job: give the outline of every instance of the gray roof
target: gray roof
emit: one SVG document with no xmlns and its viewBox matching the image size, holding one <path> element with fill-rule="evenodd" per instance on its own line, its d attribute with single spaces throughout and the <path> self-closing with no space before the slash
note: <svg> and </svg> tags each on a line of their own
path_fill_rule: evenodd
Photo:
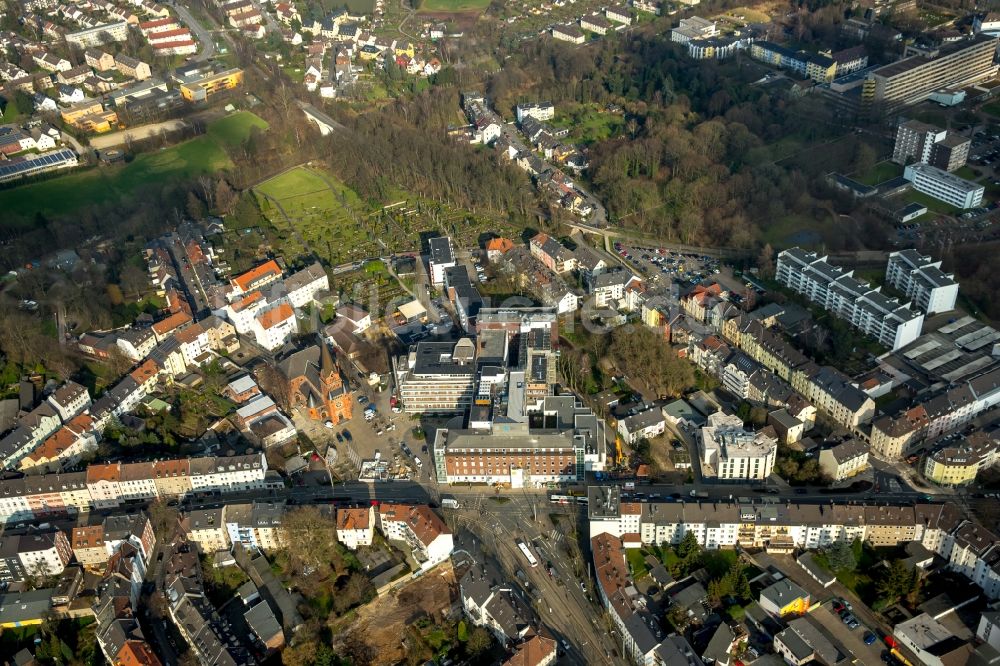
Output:
<svg viewBox="0 0 1000 666">
<path fill-rule="evenodd" d="M 766 599 L 779 608 L 782 608 L 796 599 L 810 596 L 803 589 L 788 579 L 785 578 L 763 589 L 760 594 L 761 599 Z"/>
<path fill-rule="evenodd" d="M 455 260 L 450 238 L 446 237 L 435 237 L 428 240 L 431 261 L 436 264 L 441 264 L 454 262 Z"/>
<path fill-rule="evenodd" d="M 275 615 L 266 602 L 262 600 L 254 606 L 243 615 L 253 632 L 261 641 L 265 643 L 273 637 L 282 633 L 282 628 Z"/>
</svg>

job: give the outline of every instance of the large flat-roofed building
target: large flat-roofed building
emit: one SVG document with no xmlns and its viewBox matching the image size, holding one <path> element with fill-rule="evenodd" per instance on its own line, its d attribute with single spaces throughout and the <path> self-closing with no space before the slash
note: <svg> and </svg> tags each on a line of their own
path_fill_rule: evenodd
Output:
<svg viewBox="0 0 1000 666">
<path fill-rule="evenodd" d="M 550 396 L 544 400 L 540 413 L 530 420 L 518 421 L 497 420 L 489 423 L 485 428 L 469 429 L 458 427 L 441 428 L 436 433 L 431 454 L 439 483 L 477 483 L 498 484 L 514 488 L 529 487 L 543 487 L 551 483 L 570 483 L 583 480 L 587 470 L 602 470 L 606 459 L 605 423 L 571 396 Z"/>
<path fill-rule="evenodd" d="M 952 274 L 946 274 L 940 269 L 941 261 L 934 261 L 929 257 L 922 255 L 913 248 L 890 253 L 886 273 L 886 282 L 912 299 L 914 305 L 929 314 L 948 311 L 954 309 L 959 287 Z"/>
<path fill-rule="evenodd" d="M 205 75 L 201 74 L 195 74 L 182 80 L 179 86 L 180 93 L 184 99 L 190 102 L 203 102 L 221 92 L 235 88 L 242 84 L 244 74 L 242 69 L 235 68 Z"/>
<path fill-rule="evenodd" d="M 436 287 L 440 288 L 444 285 L 445 277 L 445 270 L 456 265 L 455 255 L 450 237 L 435 237 L 428 240 L 429 254 L 428 266 L 431 283 Z"/>
<path fill-rule="evenodd" d="M 982 202 L 985 189 L 983 185 L 962 178 L 936 167 L 925 164 L 913 164 L 906 167 L 903 177 L 912 182 L 914 189 L 927 195 L 961 209 L 973 208 L 979 206 Z"/>
<path fill-rule="evenodd" d="M 889 112 L 894 109 L 923 102 L 941 88 L 960 88 L 996 75 L 997 67 L 993 61 L 998 38 L 982 34 L 972 39 L 953 43 L 942 48 L 936 55 L 915 55 L 870 71 L 863 85 L 863 100 L 882 112 Z"/>
<path fill-rule="evenodd" d="M 922 329 L 924 315 L 911 309 L 908 304 L 901 304 L 897 299 L 888 297 L 878 289 L 853 277 L 853 271 L 846 271 L 827 262 L 825 258 L 796 247 L 778 253 L 776 277 L 779 282 L 840 317 L 865 333 L 875 338 L 882 344 L 894 350 L 906 345 L 918 337 Z"/>
<path fill-rule="evenodd" d="M 716 22 L 697 16 L 681 19 L 678 26 L 671 30 L 671 41 L 676 43 L 687 44 L 689 41 L 704 38 L 712 37 L 719 34 L 716 26 Z"/>
<path fill-rule="evenodd" d="M 777 439 L 772 429 L 755 432 L 746 431 L 743 426 L 743 421 L 737 416 L 718 412 L 708 416 L 707 424 L 701 429 L 701 467 L 703 476 L 727 481 L 736 480 L 764 480 L 772 473 L 777 453 Z"/>
<path fill-rule="evenodd" d="M 111 42 L 123 42 L 127 40 L 128 34 L 128 24 L 125 20 L 99 25 L 75 32 L 67 33 L 65 37 L 67 43 L 75 45 L 82 49 L 99 46 Z"/>
<path fill-rule="evenodd" d="M 415 345 L 406 356 L 398 357 L 395 361 L 400 398 L 407 413 L 449 413 L 462 412 L 472 405 L 476 375 L 475 358 L 476 345 L 468 338 L 463 338 L 456 343 L 446 342 L 421 342 Z"/>
</svg>

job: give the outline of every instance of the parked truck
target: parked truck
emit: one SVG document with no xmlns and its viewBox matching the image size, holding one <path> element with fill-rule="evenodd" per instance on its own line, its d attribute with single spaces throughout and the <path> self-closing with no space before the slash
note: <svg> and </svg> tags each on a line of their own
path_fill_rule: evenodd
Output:
<svg viewBox="0 0 1000 666">
<path fill-rule="evenodd" d="M 690 498 L 704 499 L 708 499 L 710 495 L 706 492 L 702 491 L 691 490 L 689 494 Z"/>
<path fill-rule="evenodd" d="M 453 498 L 441 498 L 441 506 L 444 508 L 459 509 L 460 505 L 457 499 Z"/>
</svg>

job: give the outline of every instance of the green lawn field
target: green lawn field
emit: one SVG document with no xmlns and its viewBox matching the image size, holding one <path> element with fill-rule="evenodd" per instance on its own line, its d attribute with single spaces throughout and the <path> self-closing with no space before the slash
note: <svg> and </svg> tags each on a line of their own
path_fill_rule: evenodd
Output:
<svg viewBox="0 0 1000 666">
<path fill-rule="evenodd" d="M 209 125 L 207 134 L 159 151 L 140 154 L 132 161 L 122 166 L 98 167 L 0 191 L 0 210 L 4 211 L 2 224 L 14 226 L 30 221 L 37 213 L 53 216 L 63 215 L 94 204 L 126 200 L 145 186 L 192 179 L 204 174 L 215 174 L 232 166 L 225 148 L 238 146 L 248 135 L 252 126 L 266 127 L 267 123 L 252 113 L 239 112 L 215 121 Z"/>
<path fill-rule="evenodd" d="M 220 145 L 208 137 L 199 137 L 164 150 L 139 155 L 131 162 L 121 167 L 98 167 L 61 177 L 0 191 L 0 210 L 5 211 L 4 224 L 31 219 L 37 213 L 53 216 L 65 214 L 90 205 L 128 198 L 143 186 L 194 178 L 203 174 L 214 174 L 231 166 L 231 161 Z"/>
<path fill-rule="evenodd" d="M 226 147 L 237 147 L 249 137 L 252 128 L 256 127 L 265 130 L 269 127 L 268 123 L 250 111 L 240 111 L 210 123 L 207 134 Z"/>
<path fill-rule="evenodd" d="M 330 175 L 307 167 L 296 167 L 264 182 L 254 188 L 260 209 L 276 228 L 290 234 L 293 240 L 297 233 L 308 246 L 300 251 L 310 251 L 334 264 L 348 260 L 348 252 L 370 241 L 366 232 L 355 220 L 354 215 L 364 215 L 368 210 L 354 192 Z"/>
<path fill-rule="evenodd" d="M 484 11 L 489 5 L 491 0 L 425 0 L 420 9 L 425 12 L 453 12 Z"/>
<path fill-rule="evenodd" d="M 892 162 L 886 161 L 876 164 L 870 172 L 863 174 L 853 174 L 851 177 L 855 180 L 865 185 L 874 186 L 902 175 L 903 173 L 903 167 Z"/>
</svg>

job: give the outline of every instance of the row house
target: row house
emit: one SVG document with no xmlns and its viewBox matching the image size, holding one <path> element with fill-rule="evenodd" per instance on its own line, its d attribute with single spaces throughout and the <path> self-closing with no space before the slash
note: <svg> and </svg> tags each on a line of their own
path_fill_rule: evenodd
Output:
<svg viewBox="0 0 1000 666">
<path fill-rule="evenodd" d="M 537 258 L 550 270 L 558 274 L 564 274 L 576 269 L 576 254 L 545 233 L 539 233 L 529 241 L 529 248 L 532 255 Z"/>
<path fill-rule="evenodd" d="M 42 444 L 19 461 L 20 471 L 36 470 L 43 468 L 48 471 L 57 471 L 62 467 L 75 464 L 86 454 L 93 453 L 97 448 L 97 436 L 94 419 L 88 414 L 80 414 L 66 422 L 61 428 L 47 438 Z"/>
<path fill-rule="evenodd" d="M 717 304 L 728 299 L 728 293 L 717 282 L 709 285 L 700 284 L 695 286 L 693 290 L 680 299 L 680 304 L 685 313 L 693 319 L 702 323 L 708 323 L 710 313 Z"/>
<path fill-rule="evenodd" d="M 156 337 L 151 328 L 135 328 L 131 327 L 120 331 L 116 334 L 115 344 L 123 354 L 135 363 L 145 358 L 152 352 L 156 345 Z"/>
<path fill-rule="evenodd" d="M 39 577 L 58 576 L 72 560 L 73 551 L 64 532 L 57 530 L 49 531 L 33 531 L 22 534 L 6 534 L 0 537 L 0 583 L 24 582 Z"/>
<path fill-rule="evenodd" d="M 268 476 L 265 457 L 262 453 L 242 456 L 190 458 L 143 463 L 91 464 L 86 471 L 67 474 L 46 474 L 6 480 L 0 486 L 0 522 L 29 520 L 55 514 L 114 508 L 129 499 L 147 499 L 183 496 L 192 492 L 237 492 L 269 488 L 273 482 Z"/>
<path fill-rule="evenodd" d="M 0 439 L 0 461 L 5 469 L 15 468 L 21 460 L 35 449 L 61 426 L 62 422 L 55 408 L 49 402 L 43 402 L 17 421 L 15 428 Z"/>
<path fill-rule="evenodd" d="M 872 420 L 875 410 L 875 404 L 873 399 L 854 385 L 848 377 L 838 370 L 829 366 L 820 367 L 811 362 L 797 369 L 792 379 L 792 386 L 820 410 L 826 413 L 840 425 L 850 430 L 856 429 L 861 425 Z"/>
<path fill-rule="evenodd" d="M 151 522 L 144 512 L 138 512 L 131 514 L 106 516 L 100 524 L 73 528 L 70 538 L 71 547 L 78 562 L 88 568 L 103 568 L 114 553 L 120 549 L 123 543 L 127 542 L 137 549 L 145 562 L 150 558 L 156 541 Z"/>
<path fill-rule="evenodd" d="M 706 549 L 737 546 L 774 549 L 823 548 L 835 543 L 863 539 L 878 547 L 892 546 L 915 541 L 946 560 L 948 568 L 967 577 L 993 599 L 1000 597 L 1000 538 L 973 521 L 965 519 L 959 508 L 952 504 L 898 505 L 862 502 L 844 505 L 760 504 L 721 502 L 681 502 L 640 504 L 638 524 L 633 505 L 619 502 L 616 488 L 595 487 L 590 489 L 590 530 L 592 539 L 604 534 L 621 539 L 635 533 L 643 545 L 676 544 L 691 532 Z"/>
<path fill-rule="evenodd" d="M 223 511 L 223 517 L 229 545 L 241 544 L 247 548 L 258 549 L 271 552 L 283 546 L 284 540 L 281 524 L 287 507 L 284 502 L 257 501 L 252 503 L 226 505 Z"/>
<path fill-rule="evenodd" d="M 918 405 L 908 409 L 897 415 L 884 415 L 873 421 L 870 436 L 871 451 L 884 459 L 895 460 L 902 458 L 904 454 L 918 443 L 923 440 L 929 421 L 929 416 L 923 405 Z"/>
</svg>

